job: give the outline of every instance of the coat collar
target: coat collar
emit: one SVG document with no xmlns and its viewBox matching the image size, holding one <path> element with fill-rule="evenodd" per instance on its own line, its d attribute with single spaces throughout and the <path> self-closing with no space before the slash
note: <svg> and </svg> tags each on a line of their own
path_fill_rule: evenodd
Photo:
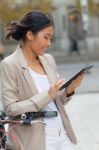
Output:
<svg viewBox="0 0 99 150">
<path fill-rule="evenodd" d="M 21 68 L 26 69 L 28 69 L 28 65 L 23 53 L 21 47 L 20 49 L 20 45 L 18 45 L 16 49 L 16 53 L 18 57 L 20 65 L 21 65 Z"/>
</svg>

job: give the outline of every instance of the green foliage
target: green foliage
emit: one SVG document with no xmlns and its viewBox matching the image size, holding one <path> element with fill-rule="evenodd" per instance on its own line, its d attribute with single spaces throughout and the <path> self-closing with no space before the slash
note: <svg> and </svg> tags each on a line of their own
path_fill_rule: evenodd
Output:
<svg viewBox="0 0 99 150">
<path fill-rule="evenodd" d="M 15 0 L 3 0 L 1 1 L 0 2 L 0 17 L 3 21 L 8 23 L 8 22 L 12 20 L 16 20 L 20 18 L 20 16 L 22 16 L 29 11 L 34 10 L 40 10 L 45 12 L 46 13 L 50 13 L 50 12 L 52 9 L 52 5 L 50 0 L 49 1 L 47 0 L 41 0 L 43 1 L 39 0 L 27 0 L 27 3 L 25 3 L 22 5 L 16 6 L 18 5 L 13 5 L 15 4 Z"/>
<path fill-rule="evenodd" d="M 95 0 L 88 0 L 88 7 L 89 13 L 90 15 L 94 15 L 99 14 L 99 2 L 97 3 L 95 3 Z M 77 0 L 77 8 L 81 13 L 81 5 L 80 0 Z"/>
<path fill-rule="evenodd" d="M 99 14 L 99 2 L 97 3 L 96 4 L 95 0 L 88 0 L 89 7 L 89 11 L 91 15 L 94 15 Z"/>
</svg>

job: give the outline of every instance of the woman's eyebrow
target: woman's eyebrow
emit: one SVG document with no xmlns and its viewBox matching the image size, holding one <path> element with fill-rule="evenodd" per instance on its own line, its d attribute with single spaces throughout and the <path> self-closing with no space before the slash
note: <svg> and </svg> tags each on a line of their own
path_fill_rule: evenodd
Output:
<svg viewBox="0 0 99 150">
<path fill-rule="evenodd" d="M 54 35 L 52 34 L 48 33 L 45 35 L 52 37 Z"/>
</svg>

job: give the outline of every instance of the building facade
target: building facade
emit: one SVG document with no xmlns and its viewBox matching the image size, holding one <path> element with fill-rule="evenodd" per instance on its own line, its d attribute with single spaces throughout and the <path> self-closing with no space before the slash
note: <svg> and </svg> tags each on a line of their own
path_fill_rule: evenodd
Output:
<svg viewBox="0 0 99 150">
<path fill-rule="evenodd" d="M 68 1 L 64 0 L 58 1 L 60 0 L 52 0 L 53 6 L 54 8 L 52 12 L 52 16 L 54 21 L 55 27 L 55 33 L 53 45 L 53 48 L 57 50 L 61 50 L 59 49 L 66 51 L 68 50 L 68 45 L 69 47 L 68 42 L 69 44 L 68 39 L 68 13 L 72 10 L 70 9 L 75 9 L 76 7 L 76 0 L 72 0 Z"/>
<path fill-rule="evenodd" d="M 54 9 L 53 8 L 52 14 L 55 26 L 55 32 L 54 41 L 52 46 L 52 50 L 53 49 L 58 51 L 59 50 L 68 52 L 69 48 L 68 31 L 68 15 L 70 11 L 77 8 L 77 0 L 60 0 L 62 1 L 56 0 L 52 0 L 53 5 Z M 89 14 L 89 12 L 87 12 L 87 18 L 88 16 L 87 22 L 82 21 L 83 30 L 86 25 L 88 29 L 87 33 L 88 31 L 87 39 L 86 37 L 87 42 L 81 41 L 80 40 L 79 46 L 80 44 L 80 49 L 86 49 L 85 43 L 87 43 L 87 48 L 88 46 L 89 53 L 93 53 L 97 48 L 99 51 L 99 41 L 98 43 L 99 37 L 99 25 L 98 27 L 99 21 L 99 13 L 92 15 Z M 98 5 L 99 5 L 99 0 L 93 0 L 93 9 L 95 9 L 95 6 Z M 84 12 L 84 10 L 82 10 L 81 13 L 81 17 L 83 18 L 82 16 Z M 80 0 L 80 4 L 81 2 L 81 0 Z M 85 10 L 85 7 L 84 8 Z"/>
</svg>

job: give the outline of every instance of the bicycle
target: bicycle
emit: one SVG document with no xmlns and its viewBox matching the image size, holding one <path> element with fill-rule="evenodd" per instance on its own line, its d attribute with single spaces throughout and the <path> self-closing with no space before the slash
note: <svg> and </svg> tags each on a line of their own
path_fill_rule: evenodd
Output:
<svg viewBox="0 0 99 150">
<path fill-rule="evenodd" d="M 19 148 L 17 149 L 21 150 L 21 146 L 20 141 L 19 142 L 17 138 L 16 140 L 16 137 L 12 134 L 10 134 L 12 133 L 8 131 L 8 133 L 5 129 L 5 124 L 10 124 L 8 123 L 13 124 L 15 125 L 11 127 L 10 130 L 11 132 L 11 129 L 18 125 L 31 125 L 35 123 L 39 123 L 37 122 L 45 124 L 44 122 L 37 120 L 38 121 L 33 121 L 33 117 L 26 118 L 26 115 L 24 114 L 23 113 L 20 119 L 21 120 L 15 120 L 16 117 L 11 117 L 13 118 L 8 119 L 4 113 L 5 112 L 0 112 L 0 150 L 9 150 L 11 149 L 7 149 L 6 144 L 7 138 L 7 134 L 8 134 L 14 138 L 14 140 L 18 141 L 15 143 L 17 143 Z"/>
<path fill-rule="evenodd" d="M 10 118 L 6 116 L 4 112 L 0 112 L 0 150 L 10 150 L 12 149 L 7 149 L 6 144 L 7 139 L 7 135 L 9 135 L 16 140 L 16 144 L 17 143 L 19 148 L 17 149 L 20 150 L 21 150 L 21 144 L 19 140 L 11 133 L 11 129 L 12 129 L 18 126 L 19 125 L 31 125 L 35 123 L 39 123 L 46 124 L 42 121 L 38 120 L 33 120 L 33 119 L 41 117 L 56 117 L 58 115 L 57 112 L 58 111 L 46 111 L 44 112 L 29 112 L 24 114 L 18 115 L 20 116 L 10 117 Z M 8 123 L 13 124 L 15 124 L 11 127 L 10 127 L 8 131 L 5 130 L 5 124 L 10 124 Z M 17 119 L 18 117 L 18 121 Z M 19 119 L 20 117 L 20 121 Z"/>
</svg>

